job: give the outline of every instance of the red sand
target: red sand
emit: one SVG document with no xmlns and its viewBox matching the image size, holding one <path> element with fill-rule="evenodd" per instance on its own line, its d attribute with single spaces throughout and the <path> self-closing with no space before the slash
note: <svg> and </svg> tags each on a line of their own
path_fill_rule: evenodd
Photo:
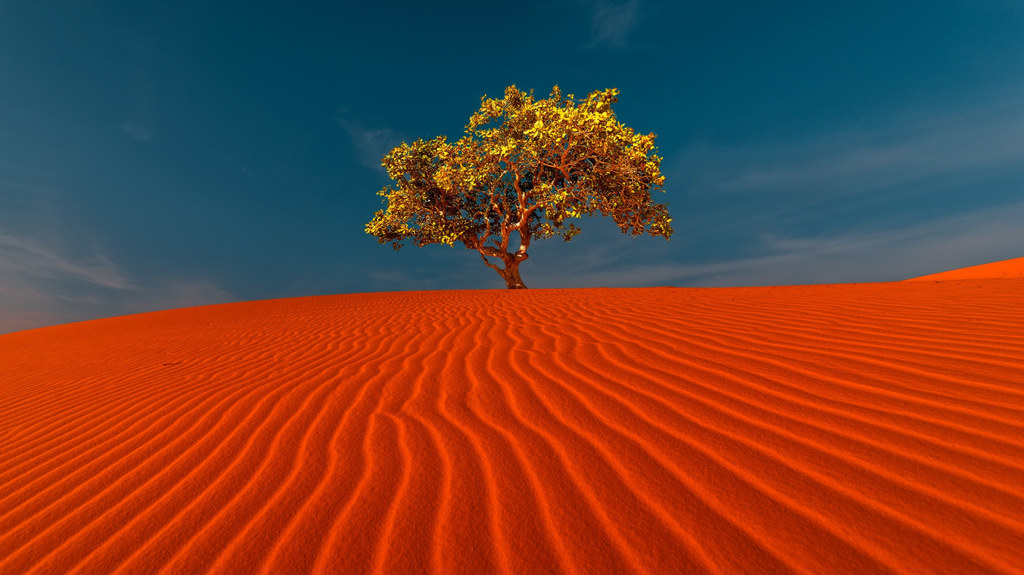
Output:
<svg viewBox="0 0 1024 575">
<path fill-rule="evenodd" d="M 1022 573 L 1024 563 L 1024 280 L 997 280 L 707 289 L 599 289 L 377 293 L 251 302 L 143 314 L 0 335 L 0 573 L 704 573 Z"/>
<path fill-rule="evenodd" d="M 1024 278 L 1024 257 L 953 270 L 909 279 L 904 281 L 940 281 L 999 278 Z"/>
</svg>

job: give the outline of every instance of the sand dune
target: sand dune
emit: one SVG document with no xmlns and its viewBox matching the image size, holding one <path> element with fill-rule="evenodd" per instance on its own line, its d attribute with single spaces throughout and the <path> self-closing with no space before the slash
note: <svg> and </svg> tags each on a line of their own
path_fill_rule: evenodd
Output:
<svg viewBox="0 0 1024 575">
<path fill-rule="evenodd" d="M 997 280 L 747 288 L 398 292 L 275 300 L 175 310 L 0 335 L 0 573 L 810 573 L 1023 573 L 1024 552 L 1024 282 Z"/>
<path fill-rule="evenodd" d="M 1024 257 L 995 262 L 913 278 L 904 281 L 943 281 L 1000 278 L 1024 278 Z"/>
</svg>

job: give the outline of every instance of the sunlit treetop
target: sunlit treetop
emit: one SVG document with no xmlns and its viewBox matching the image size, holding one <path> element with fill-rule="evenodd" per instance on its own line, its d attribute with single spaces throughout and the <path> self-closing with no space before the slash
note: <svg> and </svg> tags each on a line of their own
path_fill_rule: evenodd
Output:
<svg viewBox="0 0 1024 575">
<path fill-rule="evenodd" d="M 533 240 L 557 236 L 568 242 L 581 231 L 574 221 L 597 212 L 610 217 L 625 234 L 671 237 L 671 222 L 666 205 L 652 202 L 651 191 L 662 191 L 664 181 L 654 143 L 655 134 L 640 135 L 617 120 L 612 108 L 618 96 L 618 89 L 596 90 L 580 101 L 554 87 L 548 98 L 539 99 L 510 85 L 501 99 L 482 97 L 480 108 L 470 117 L 465 136 L 450 144 L 444 136 L 397 146 L 381 161 L 394 183 L 378 192 L 386 204 L 365 227 L 367 232 L 398 250 L 406 239 L 420 246 L 436 243 L 454 245 L 457 241 L 478 252 L 487 265 L 499 272 L 509 288 L 525 288 L 517 270 Z M 520 245 L 510 252 L 511 232 L 519 233 Z M 505 266 L 501 269 L 487 258 L 499 259 Z"/>
</svg>

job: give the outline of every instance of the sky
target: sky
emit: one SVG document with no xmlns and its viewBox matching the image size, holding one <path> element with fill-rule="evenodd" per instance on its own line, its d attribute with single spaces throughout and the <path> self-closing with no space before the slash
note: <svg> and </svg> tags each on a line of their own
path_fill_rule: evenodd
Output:
<svg viewBox="0 0 1024 575">
<path fill-rule="evenodd" d="M 569 0 L 506 2 L 304 2 L 0 0 L 0 333 L 83 320 L 195 305 L 312 295 L 406 290 L 503 289 L 504 281 L 464 246 L 408 246 L 397 252 L 364 233 L 364 225 L 383 204 L 375 193 L 390 182 L 379 159 L 400 142 L 443 135 L 458 139 L 483 95 L 500 96 L 509 84 L 545 97 L 554 85 L 577 95 L 614 87 L 622 92 L 613 109 L 619 120 L 641 133 L 655 132 L 665 183 L 655 201 L 668 203 L 675 230 L 672 239 L 624 236 L 607 218 L 585 218 L 574 241 L 535 241 L 520 273 L 530 288 L 776 285 L 891 281 L 1024 255 L 1024 0 L 791 1 Z"/>
</svg>

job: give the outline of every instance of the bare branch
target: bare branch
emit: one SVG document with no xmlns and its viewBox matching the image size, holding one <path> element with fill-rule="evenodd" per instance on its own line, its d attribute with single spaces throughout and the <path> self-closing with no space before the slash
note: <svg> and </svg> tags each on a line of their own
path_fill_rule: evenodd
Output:
<svg viewBox="0 0 1024 575">
<path fill-rule="evenodd" d="M 488 267 L 489 267 L 500 273 L 502 272 L 502 270 L 488 260 L 485 254 L 481 253 L 480 257 Z"/>
</svg>

